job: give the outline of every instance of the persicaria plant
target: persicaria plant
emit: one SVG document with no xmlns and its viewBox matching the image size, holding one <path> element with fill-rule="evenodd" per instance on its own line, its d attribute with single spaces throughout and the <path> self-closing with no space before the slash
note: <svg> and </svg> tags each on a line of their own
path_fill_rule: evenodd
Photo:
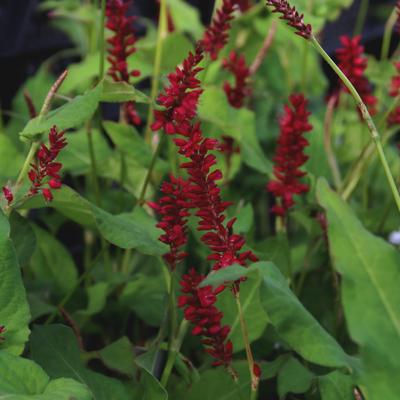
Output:
<svg viewBox="0 0 400 400">
<path fill-rule="evenodd" d="M 42 1 L 38 10 L 70 47 L 56 49 L 20 86 L 13 99 L 4 97 L 0 134 L 0 398 L 102 400 L 288 399 L 398 400 L 400 392 L 400 271 L 400 161 L 399 154 L 400 94 L 400 63 L 397 39 L 399 4 L 379 10 L 383 35 L 374 37 L 374 52 L 369 25 L 369 2 L 361 2 L 354 33 L 335 36 L 343 28 L 326 29 L 326 24 L 340 24 L 340 15 L 348 12 L 349 1 L 313 2 L 222 0 L 196 7 L 184 0 Z"/>
</svg>

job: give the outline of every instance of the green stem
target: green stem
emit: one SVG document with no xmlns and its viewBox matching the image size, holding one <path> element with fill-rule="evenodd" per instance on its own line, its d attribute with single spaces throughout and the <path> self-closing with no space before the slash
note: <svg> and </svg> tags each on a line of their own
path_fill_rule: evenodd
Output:
<svg viewBox="0 0 400 400">
<path fill-rule="evenodd" d="M 143 186 L 140 193 L 138 201 L 138 205 L 142 205 L 144 202 L 145 197 L 148 185 L 149 185 L 151 178 L 152 173 L 157 160 L 160 153 L 161 152 L 162 144 L 164 140 L 164 134 L 162 134 L 156 149 L 154 153 L 148 170 L 145 179 Z"/>
<path fill-rule="evenodd" d="M 236 302 L 239 318 L 242 336 L 245 347 L 246 355 L 247 360 L 251 379 L 251 390 L 250 399 L 255 399 L 257 395 L 257 391 L 258 387 L 259 379 L 254 373 L 254 364 L 255 364 L 249 340 L 247 325 L 246 324 L 242 307 L 240 300 L 240 296 L 239 291 L 235 291 L 234 295 Z"/>
<path fill-rule="evenodd" d="M 355 27 L 353 34 L 353 36 L 356 36 L 361 34 L 363 30 L 369 6 L 369 0 L 362 0 L 359 9 L 356 22 Z"/>
<path fill-rule="evenodd" d="M 382 44 L 381 53 L 381 60 L 387 60 L 388 58 L 390 47 L 393 29 L 396 23 L 397 19 L 397 14 L 396 7 L 395 7 L 392 12 L 387 21 L 385 25 L 384 35 Z"/>
<path fill-rule="evenodd" d="M 106 4 L 106 0 L 101 0 L 101 11 L 100 24 L 99 45 L 99 54 L 100 52 L 99 59 L 99 80 L 103 79 L 104 75 L 105 52 L 105 16 Z"/>
<path fill-rule="evenodd" d="M 317 50 L 325 60 L 340 78 L 355 100 L 363 118 L 369 130 L 377 152 L 395 201 L 400 212 L 400 195 L 385 155 L 381 141 L 381 138 L 373 120 L 359 94 L 347 77 L 334 62 L 321 46 L 315 37 L 311 36 L 311 41 Z"/>
<path fill-rule="evenodd" d="M 176 303 L 175 298 L 174 279 L 173 272 L 169 272 L 169 311 L 170 329 L 168 347 L 168 356 L 166 364 L 162 374 L 161 380 L 161 384 L 165 387 L 167 384 L 173 368 L 175 361 L 177 352 L 176 349 L 176 340 L 175 336 L 176 334 L 177 322 Z"/>
<path fill-rule="evenodd" d="M 18 188 L 22 183 L 25 177 L 26 176 L 31 165 L 32 160 L 34 157 L 39 147 L 40 143 L 35 141 L 36 142 L 32 142 L 30 149 L 22 167 L 16 182 L 16 187 Z"/>
<path fill-rule="evenodd" d="M 149 107 L 146 126 L 145 131 L 145 139 L 147 143 L 151 144 L 151 124 L 153 123 L 154 111 L 154 106 L 158 92 L 159 86 L 161 67 L 164 40 L 167 34 L 168 30 L 167 0 L 160 0 L 160 8 L 158 28 L 158 33 L 156 46 L 156 50 L 153 68 L 151 91 L 150 97 L 151 101 Z"/>
</svg>

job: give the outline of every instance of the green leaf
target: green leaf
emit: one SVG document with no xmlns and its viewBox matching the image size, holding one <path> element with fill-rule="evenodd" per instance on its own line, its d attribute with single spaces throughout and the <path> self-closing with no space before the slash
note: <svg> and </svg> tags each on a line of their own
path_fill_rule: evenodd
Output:
<svg viewBox="0 0 400 400">
<path fill-rule="evenodd" d="M 141 379 L 139 385 L 137 385 L 134 398 L 146 400 L 168 400 L 168 393 L 158 380 L 146 369 L 141 368 L 141 374 L 142 372 Z"/>
<path fill-rule="evenodd" d="M 284 398 L 288 393 L 292 393 L 299 394 L 307 392 L 311 386 L 312 382 L 314 378 L 314 374 L 312 373 L 306 368 L 295 358 L 291 357 L 282 367 L 278 375 L 278 393 L 280 398 Z"/>
<path fill-rule="evenodd" d="M 322 400 L 354 400 L 353 389 L 353 383 L 351 377 L 342 373 L 338 371 L 335 371 L 331 373 L 323 376 L 318 377 L 318 383 L 321 395 Z"/>
<path fill-rule="evenodd" d="M 134 88 L 134 87 L 126 82 L 121 81 L 119 82 L 115 82 L 105 78 L 103 85 L 103 91 L 100 98 L 100 102 L 124 102 L 133 101 L 137 103 L 144 103 L 149 104 L 151 101 L 148 96 Z"/>
<path fill-rule="evenodd" d="M 42 368 L 33 361 L 15 356 L 0 350 L 0 398 L 15 400 L 27 400 L 31 399 L 40 400 L 88 400 L 92 399 L 89 391 L 86 386 L 74 380 L 62 378 L 50 381 L 49 377 Z"/>
<path fill-rule="evenodd" d="M 316 364 L 331 367 L 349 367 L 350 359 L 339 345 L 324 329 L 318 322 L 304 307 L 294 294 L 290 290 L 286 279 L 278 269 L 271 263 L 260 262 L 252 265 L 250 268 L 258 268 L 262 274 L 262 282 L 260 288 L 261 303 L 267 314 L 270 323 L 274 326 L 278 333 L 290 347 L 305 359 Z"/>
<path fill-rule="evenodd" d="M 37 362 L 47 373 L 52 378 L 58 378 L 63 377 L 72 378 L 86 385 L 90 390 L 94 400 L 128 400 L 129 398 L 123 385 L 117 380 L 92 371 L 86 368 L 82 363 L 79 349 L 73 332 L 71 329 L 61 325 L 49 325 L 45 326 L 35 326 L 32 333 L 31 340 L 31 352 L 33 360 Z"/>
<path fill-rule="evenodd" d="M 120 301 L 131 309 L 150 326 L 158 326 L 160 325 L 164 315 L 165 300 L 167 291 L 164 280 L 160 280 L 160 276 L 149 276 L 141 274 L 137 274 L 134 280 L 128 283 L 121 294 Z"/>
<path fill-rule="evenodd" d="M 17 149 L 8 137 L 3 134 L 0 134 L 0 186 L 6 185 L 8 179 L 14 178 L 17 174 L 20 167 L 23 163 L 24 159 Z"/>
<path fill-rule="evenodd" d="M 268 318 L 260 302 L 260 294 L 259 292 L 261 280 L 257 271 L 251 271 L 252 267 L 248 268 L 239 267 L 247 271 L 247 279 L 240 284 L 240 299 L 241 305 L 248 330 L 248 335 L 250 343 L 261 337 L 268 323 Z M 217 307 L 224 313 L 223 324 L 229 325 L 231 329 L 228 338 L 233 342 L 233 348 L 235 352 L 239 351 L 245 348 L 243 340 L 238 309 L 235 298 L 230 290 L 227 289 L 218 296 Z M 232 268 L 241 271 L 236 264 L 225 269 L 226 271 Z M 237 278 L 243 276 L 243 274 L 237 274 Z"/>
<path fill-rule="evenodd" d="M 168 0 L 169 11 L 171 14 L 174 25 L 176 30 L 186 32 L 192 33 L 195 38 L 198 38 L 203 34 L 204 28 L 201 22 L 198 10 L 189 4 L 181 0 Z"/>
<path fill-rule="evenodd" d="M 47 287 L 53 288 L 54 292 L 63 294 L 68 293 L 71 289 L 75 287 L 77 280 L 77 269 L 73 259 L 66 248 L 51 234 L 35 225 L 34 229 L 37 240 L 37 246 L 31 261 L 30 267 L 34 274 L 35 280 L 46 284 Z"/>
<path fill-rule="evenodd" d="M 101 350 L 99 352 L 101 359 L 105 365 L 111 369 L 133 377 L 135 372 L 135 368 L 133 347 L 128 338 L 124 336 L 116 341 L 105 347 Z"/>
<path fill-rule="evenodd" d="M 201 283 L 199 286 L 202 287 L 210 285 L 214 287 L 214 288 L 218 286 L 227 282 L 231 282 L 235 281 L 248 274 L 248 269 L 238 264 L 234 264 L 226 268 L 224 268 L 217 271 L 211 271 L 207 276 Z"/>
<path fill-rule="evenodd" d="M 44 202 L 42 196 L 35 196 L 21 205 L 21 208 L 27 209 L 42 207 L 50 207 L 54 208 L 67 217 L 80 224 L 86 226 L 97 226 L 101 235 L 109 242 L 119 247 L 126 249 L 136 248 L 144 254 L 155 255 L 161 255 L 167 252 L 168 248 L 165 244 L 161 243 L 158 239 L 162 231 L 155 227 L 156 223 L 154 219 L 142 210 L 136 208 L 133 213 L 116 215 L 111 214 L 106 211 L 95 206 L 68 187 L 64 185 L 61 189 L 54 191 L 54 200 L 48 204 Z"/>
<path fill-rule="evenodd" d="M 400 375 L 400 254 L 396 249 L 382 239 L 374 236 L 363 227 L 349 207 L 328 186 L 325 180 L 319 180 L 317 189 L 318 197 L 321 204 L 327 212 L 328 230 L 331 257 L 335 268 L 341 275 L 341 294 L 347 326 L 351 337 L 360 347 L 362 365 L 360 379 L 361 384 L 367 389 L 368 399 L 397 399 L 400 392 L 400 380 L 396 378 Z"/>
<path fill-rule="evenodd" d="M 19 265 L 23 267 L 28 264 L 35 249 L 36 245 L 36 237 L 32 227 L 29 221 L 16 212 L 12 212 L 9 218 L 10 225 L 11 229 L 10 233 L 10 237 L 13 243 L 17 256 Z"/>
<path fill-rule="evenodd" d="M 152 150 L 133 126 L 129 125 L 116 123 L 111 121 L 105 121 L 103 125 L 107 133 L 118 149 L 134 160 L 139 164 L 147 168 L 150 166 L 153 156 Z M 163 160 L 158 160 L 157 163 L 158 164 Z"/>
<path fill-rule="evenodd" d="M 10 233 L 10 227 L 8 221 L 0 209 L 0 325 L 5 325 L 6 331 L 2 336 L 5 340 L 0 342 L 0 349 L 8 351 L 15 354 L 21 354 L 24 348 L 24 345 L 28 338 L 29 332 L 28 324 L 30 319 L 29 308 L 26 297 L 26 293 L 23 284 L 15 250 L 9 237 Z"/>
<path fill-rule="evenodd" d="M 260 172 L 268 174 L 272 174 L 272 164 L 265 156 L 257 140 L 255 129 L 255 116 L 252 111 L 245 109 L 238 110 L 231 107 L 226 98 L 224 91 L 218 87 L 211 86 L 207 87 L 201 98 L 199 106 L 199 115 L 202 120 L 212 123 L 222 130 L 224 134 L 232 137 L 238 141 L 240 145 L 244 163 Z"/>
<path fill-rule="evenodd" d="M 22 139 L 32 140 L 37 135 L 48 131 L 55 125 L 61 130 L 78 127 L 89 118 L 90 118 L 97 108 L 103 88 L 103 83 L 99 83 L 95 88 L 91 89 L 85 94 L 77 97 L 62 106 L 51 111 L 44 118 L 37 117 L 29 121 L 28 123 L 20 134 Z"/>
</svg>

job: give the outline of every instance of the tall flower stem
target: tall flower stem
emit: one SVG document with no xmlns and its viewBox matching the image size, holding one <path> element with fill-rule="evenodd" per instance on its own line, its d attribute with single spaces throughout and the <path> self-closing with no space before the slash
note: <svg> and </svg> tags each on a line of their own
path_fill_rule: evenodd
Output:
<svg viewBox="0 0 400 400">
<path fill-rule="evenodd" d="M 106 4 L 106 0 L 101 0 L 101 13 L 100 18 L 99 51 L 99 80 L 103 79 L 105 67 L 104 68 L 105 60 L 105 16 Z"/>
<path fill-rule="evenodd" d="M 324 122 L 324 147 L 328 162 L 336 188 L 339 189 L 342 187 L 342 180 L 340 170 L 334 152 L 332 148 L 332 123 L 335 106 L 337 100 L 337 96 L 332 96 L 328 102 Z"/>
<path fill-rule="evenodd" d="M 393 29 L 396 23 L 398 17 L 397 14 L 396 8 L 395 6 L 385 25 L 384 35 L 382 44 L 381 53 L 381 60 L 387 60 L 388 58 L 390 47 Z"/>
<path fill-rule="evenodd" d="M 167 34 L 168 30 L 168 21 L 167 4 L 167 0 L 160 0 L 160 7 L 158 28 L 158 32 L 155 57 L 154 61 L 150 97 L 151 101 L 149 107 L 146 126 L 145 131 L 145 139 L 147 143 L 151 143 L 151 125 L 153 121 L 154 107 L 159 87 L 160 76 L 163 47 L 164 40 Z"/>
<path fill-rule="evenodd" d="M 380 135 L 370 114 L 366 106 L 354 86 L 321 46 L 315 37 L 312 35 L 310 39 L 316 49 L 338 76 L 349 91 L 356 102 L 359 109 L 360 109 L 362 117 L 367 125 L 369 130 L 381 163 L 398 209 L 400 210 L 400 195 L 396 183 L 394 179 L 384 152 Z"/>
<path fill-rule="evenodd" d="M 239 291 L 236 291 L 234 295 L 235 297 L 239 318 L 242 336 L 245 347 L 247 361 L 248 363 L 251 380 L 251 389 L 250 400 L 256 399 L 259 380 L 259 377 L 256 376 L 254 372 L 254 366 L 255 364 L 254 359 L 250 345 L 249 341 L 248 330 L 244 317 L 243 309 L 241 304 Z"/>
<path fill-rule="evenodd" d="M 43 119 L 50 109 L 51 103 L 56 93 L 61 85 L 65 79 L 67 75 L 67 70 L 64 70 L 63 72 L 57 79 L 50 89 L 44 101 L 41 109 L 38 115 L 38 124 Z M 40 145 L 40 141 L 33 141 L 31 145 L 30 149 L 26 158 L 19 174 L 16 183 L 16 188 L 18 188 L 22 183 L 25 177 L 26 177 L 32 161 Z"/>
<path fill-rule="evenodd" d="M 138 205 L 142 205 L 144 202 L 145 197 L 148 185 L 149 185 L 151 178 L 152 173 L 156 163 L 158 157 L 161 151 L 162 146 L 164 139 L 165 134 L 161 134 L 159 142 L 153 154 L 149 168 L 147 172 L 143 186 L 140 193 L 138 201 Z"/>
<path fill-rule="evenodd" d="M 361 0 L 361 3 L 359 8 L 355 26 L 353 36 L 356 36 L 361 34 L 363 30 L 365 23 L 366 17 L 368 12 L 369 4 L 369 0 Z"/>
</svg>

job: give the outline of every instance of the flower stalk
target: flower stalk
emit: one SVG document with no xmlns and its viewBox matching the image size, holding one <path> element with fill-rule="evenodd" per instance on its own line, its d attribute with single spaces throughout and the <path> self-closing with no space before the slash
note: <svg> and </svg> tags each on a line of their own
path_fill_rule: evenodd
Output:
<svg viewBox="0 0 400 400">
<path fill-rule="evenodd" d="M 388 163 L 382 144 L 381 137 L 369 112 L 367 107 L 364 103 L 358 92 L 350 81 L 325 51 L 314 36 L 312 35 L 310 41 L 323 58 L 339 77 L 354 99 L 369 130 L 383 169 L 394 199 L 398 209 L 400 212 L 400 194 Z"/>
</svg>

